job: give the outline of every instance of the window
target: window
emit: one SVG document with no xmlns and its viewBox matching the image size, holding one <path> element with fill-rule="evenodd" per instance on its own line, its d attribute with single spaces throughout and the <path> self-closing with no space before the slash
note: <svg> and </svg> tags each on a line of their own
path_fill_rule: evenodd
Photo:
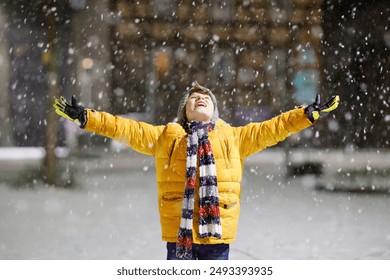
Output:
<svg viewBox="0 0 390 280">
<path fill-rule="evenodd" d="M 211 53 L 210 72 L 210 78 L 211 78 L 210 82 L 219 87 L 221 86 L 223 87 L 231 85 L 235 79 L 236 73 L 236 69 L 233 52 L 231 49 L 216 49 Z"/>
<path fill-rule="evenodd" d="M 153 3 L 153 10 L 155 14 L 155 15 L 159 16 L 168 17 L 173 15 L 174 10 L 173 3 L 175 1 L 171 0 L 154 0 Z"/>
<path fill-rule="evenodd" d="M 287 0 L 269 0 L 269 11 L 270 17 L 272 20 L 274 24 L 284 23 L 288 22 L 291 17 L 291 2 L 293 1 Z"/>
<path fill-rule="evenodd" d="M 227 21 L 232 19 L 234 12 L 234 4 L 233 0 L 214 0 L 216 1 L 212 1 L 212 18 L 216 20 L 223 21 Z"/>
</svg>

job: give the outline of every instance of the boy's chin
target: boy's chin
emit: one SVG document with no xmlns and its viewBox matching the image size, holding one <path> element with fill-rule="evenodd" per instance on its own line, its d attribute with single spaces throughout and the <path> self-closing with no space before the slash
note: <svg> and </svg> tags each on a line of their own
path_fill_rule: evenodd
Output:
<svg viewBox="0 0 390 280">
<path fill-rule="evenodd" d="M 190 121 L 195 121 L 202 122 L 206 123 L 211 121 L 211 118 L 210 118 L 206 116 L 195 116 L 197 117 L 193 117 Z"/>
</svg>

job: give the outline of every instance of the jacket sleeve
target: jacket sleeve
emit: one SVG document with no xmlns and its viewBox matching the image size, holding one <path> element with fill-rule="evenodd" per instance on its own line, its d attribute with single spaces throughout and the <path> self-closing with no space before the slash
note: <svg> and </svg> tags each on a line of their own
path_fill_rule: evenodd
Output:
<svg viewBox="0 0 390 280">
<path fill-rule="evenodd" d="M 133 120 L 117 116 L 114 116 L 108 113 L 87 109 L 87 122 L 84 129 L 115 140 L 130 147 L 138 152 L 149 155 L 155 155 L 155 145 L 164 127 L 165 126 L 156 126 L 142 122 L 138 122 Z"/>
<path fill-rule="evenodd" d="M 305 113 L 303 108 L 298 108 L 284 113 L 269 120 L 258 123 L 251 123 L 240 128 L 240 151 L 241 157 L 245 158 L 266 148 L 277 144 L 285 139 L 290 135 L 298 132 L 312 125 Z"/>
</svg>

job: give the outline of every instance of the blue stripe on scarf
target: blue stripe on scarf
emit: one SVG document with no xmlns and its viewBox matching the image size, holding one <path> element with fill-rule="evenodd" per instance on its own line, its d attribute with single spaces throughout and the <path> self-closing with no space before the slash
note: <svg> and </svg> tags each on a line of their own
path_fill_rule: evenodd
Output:
<svg viewBox="0 0 390 280">
<path fill-rule="evenodd" d="M 198 141 L 199 141 L 199 145 L 203 146 L 208 144 L 209 140 L 207 136 L 206 138 L 207 135 L 202 135 L 204 136 L 200 137 Z"/>
<path fill-rule="evenodd" d="M 200 198 L 199 203 L 200 206 L 211 205 L 215 205 L 219 206 L 219 198 L 214 196 L 210 196 L 206 197 Z"/>
<path fill-rule="evenodd" d="M 194 198 L 194 188 L 186 188 L 184 192 L 184 197 L 190 199 L 190 198 Z"/>
<path fill-rule="evenodd" d="M 220 222 L 220 217 L 218 216 L 210 216 L 206 219 L 202 218 L 199 219 L 199 223 L 202 225 L 213 224 L 219 224 Z"/>
<path fill-rule="evenodd" d="M 193 219 L 193 210 L 187 209 L 182 209 L 182 218 L 187 219 Z"/>
<path fill-rule="evenodd" d="M 206 155 L 203 157 L 199 158 L 200 165 L 206 165 L 215 164 L 215 159 L 213 155 Z"/>
<path fill-rule="evenodd" d="M 186 178 L 191 178 L 196 176 L 196 167 L 188 167 L 186 171 Z"/>
<path fill-rule="evenodd" d="M 189 156 L 196 155 L 198 150 L 198 146 L 194 144 L 192 145 L 189 146 L 191 147 L 187 147 L 187 156 Z"/>
<path fill-rule="evenodd" d="M 207 186 L 205 185 L 212 186 L 217 186 L 217 177 L 215 176 L 203 176 L 201 177 L 200 178 L 200 186 Z"/>
<path fill-rule="evenodd" d="M 192 230 L 188 230 L 184 228 L 180 228 L 179 231 L 179 235 L 185 238 L 190 237 L 192 238 Z"/>
<path fill-rule="evenodd" d="M 213 237 L 220 238 L 223 236 L 220 234 L 216 234 L 218 233 L 213 234 L 210 232 L 203 234 L 199 234 L 199 238 Z"/>
</svg>

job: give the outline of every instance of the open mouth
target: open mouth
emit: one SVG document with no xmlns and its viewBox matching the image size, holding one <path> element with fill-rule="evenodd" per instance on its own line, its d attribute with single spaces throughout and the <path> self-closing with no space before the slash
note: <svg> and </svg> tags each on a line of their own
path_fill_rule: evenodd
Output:
<svg viewBox="0 0 390 280">
<path fill-rule="evenodd" d="M 198 102 L 200 103 L 197 103 L 195 107 L 207 107 L 207 104 L 203 102 Z"/>
</svg>

